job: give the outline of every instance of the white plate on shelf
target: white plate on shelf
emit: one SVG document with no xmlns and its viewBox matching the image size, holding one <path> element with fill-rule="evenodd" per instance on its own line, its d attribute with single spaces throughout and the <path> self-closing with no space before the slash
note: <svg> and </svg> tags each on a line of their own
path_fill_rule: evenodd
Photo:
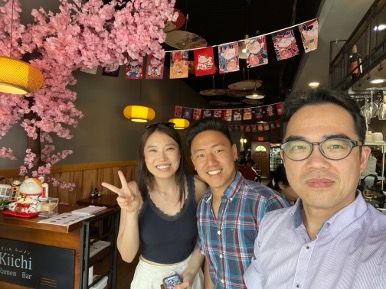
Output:
<svg viewBox="0 0 386 289">
<path fill-rule="evenodd" d="M 371 142 L 366 142 L 366 140 L 364 145 L 374 145 L 372 146 L 379 145 L 385 145 L 386 143 L 385 141 Z"/>
</svg>

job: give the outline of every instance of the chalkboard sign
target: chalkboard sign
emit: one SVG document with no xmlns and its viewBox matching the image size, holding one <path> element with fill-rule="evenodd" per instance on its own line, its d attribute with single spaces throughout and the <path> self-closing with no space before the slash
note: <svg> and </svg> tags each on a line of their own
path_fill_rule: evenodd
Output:
<svg viewBox="0 0 386 289">
<path fill-rule="evenodd" d="M 33 243 L 0 238 L 0 281 L 38 289 L 50 289 L 54 288 L 61 289 L 68 289 L 74 287 L 74 273 L 75 251 L 71 249 L 57 247 L 37 244 Z"/>
</svg>

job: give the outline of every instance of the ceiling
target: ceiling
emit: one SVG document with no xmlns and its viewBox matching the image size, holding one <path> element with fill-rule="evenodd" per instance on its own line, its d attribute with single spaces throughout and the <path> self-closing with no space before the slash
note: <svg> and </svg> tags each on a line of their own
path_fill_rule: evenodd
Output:
<svg viewBox="0 0 386 289">
<path fill-rule="evenodd" d="M 374 1 L 375 0 L 324 0 L 321 6 L 318 14 L 319 24 L 319 38 L 318 49 L 312 52 L 304 55 L 301 60 L 295 77 L 293 82 L 292 91 L 295 93 L 301 93 L 309 88 L 308 83 L 314 81 L 318 81 L 321 86 L 329 87 L 329 68 L 330 58 L 332 59 L 352 33 Z M 331 47 L 331 56 L 330 54 Z"/>
<path fill-rule="evenodd" d="M 251 37 L 267 33 L 267 39 L 269 63 L 259 67 L 247 69 L 245 59 L 240 59 L 240 71 L 221 75 L 217 74 L 213 75 L 196 77 L 192 73 L 185 81 L 197 92 L 214 88 L 218 89 L 227 88 L 229 84 L 248 79 L 257 79 L 263 81 L 260 90 L 265 93 L 264 103 L 273 103 L 281 100 L 290 90 L 302 55 L 303 49 L 299 46 L 300 55 L 283 61 L 277 61 L 270 39 L 270 33 L 315 18 L 322 0 L 278 0 L 274 1 L 242 0 L 177 0 L 175 7 L 181 11 L 188 20 L 180 30 L 185 30 L 197 34 L 205 39 L 209 46 L 216 46 L 220 44 L 241 40 L 247 35 Z M 208 101 L 221 101 L 239 106 L 243 97 L 230 97 L 226 95 L 219 96 L 205 96 Z M 175 48 L 165 45 L 165 50 L 175 50 Z"/>
<path fill-rule="evenodd" d="M 280 0 L 271 1 L 251 0 L 176 0 L 176 6 L 188 19 L 180 29 L 200 35 L 212 46 L 244 39 L 246 34 L 252 37 L 261 34 L 269 34 L 275 31 L 298 24 L 316 17 L 319 17 L 319 41 L 317 50 L 304 54 L 300 47 L 300 55 L 283 61 L 277 61 L 269 37 L 267 38 L 269 63 L 255 68 L 247 69 L 244 58 L 240 60 L 240 71 L 221 75 L 195 77 L 192 73 L 184 80 L 198 93 L 203 90 L 218 88 L 227 88 L 229 84 L 248 79 L 257 79 L 262 81 L 261 90 L 265 93 L 264 104 L 272 103 L 284 100 L 285 96 L 292 92 L 302 91 L 308 89 L 307 84 L 311 81 L 318 81 L 324 86 L 328 86 L 328 78 L 330 50 L 330 42 L 347 39 L 368 9 L 374 1 L 370 0 Z M 58 0 L 21 0 L 22 6 L 27 8 L 25 11 L 42 6 L 55 11 L 58 5 Z M 231 106 L 235 105 L 239 106 L 243 98 L 222 95 L 218 96 L 203 96 L 209 101 L 225 102 Z M 333 48 L 336 53 L 342 42 L 337 41 Z M 31 16 L 23 14 L 22 18 L 28 23 Z M 168 51 L 176 49 L 164 44 L 164 49 Z M 348 15 L 346 18 L 341 15 Z"/>
<path fill-rule="evenodd" d="M 223 76 L 217 73 L 213 76 L 203 76 L 197 77 L 190 75 L 185 81 L 197 92 L 204 90 L 216 88 L 227 88 L 229 84 L 246 79 L 258 79 L 262 81 L 261 89 L 266 95 L 262 104 L 267 104 L 282 101 L 288 94 L 302 92 L 309 89 L 308 82 L 317 81 L 323 86 L 329 86 L 329 66 L 330 58 L 338 52 L 344 42 L 350 35 L 374 1 L 370 0 L 278 0 L 274 1 L 242 0 L 176 0 L 176 6 L 184 15 L 188 15 L 188 20 L 180 30 L 185 30 L 202 36 L 210 46 L 244 39 L 246 34 L 251 37 L 261 34 L 267 34 L 318 17 L 319 21 L 319 37 L 318 50 L 305 54 L 300 47 L 300 55 L 283 61 L 276 61 L 272 44 L 267 40 L 268 48 L 269 64 L 247 70 L 244 59 L 240 59 L 240 71 L 227 74 Z M 218 105 L 228 104 L 240 106 L 240 101 L 246 98 L 221 96 L 203 96 L 209 101 Z M 165 45 L 165 50 L 174 50 L 175 48 Z M 330 47 L 333 55 L 330 56 Z"/>
</svg>

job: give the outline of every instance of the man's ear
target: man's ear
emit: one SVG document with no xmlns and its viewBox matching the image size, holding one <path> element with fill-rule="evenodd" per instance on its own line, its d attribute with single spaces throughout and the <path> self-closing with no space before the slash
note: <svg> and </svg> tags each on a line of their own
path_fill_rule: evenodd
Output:
<svg viewBox="0 0 386 289">
<path fill-rule="evenodd" d="M 237 148 L 236 144 L 233 144 L 232 146 L 232 150 L 233 158 L 235 161 L 238 159 Z"/>
<path fill-rule="evenodd" d="M 283 163 L 283 165 L 285 161 L 284 154 L 283 150 L 280 150 L 280 156 L 282 160 Z"/>
<path fill-rule="evenodd" d="M 366 171 L 365 170 L 367 166 L 368 159 L 371 153 L 371 148 L 367 146 L 364 146 L 360 147 L 361 151 L 360 172 Z"/>
<path fill-rule="evenodd" d="M 282 181 L 279 181 L 278 183 L 278 187 L 281 188 L 279 189 L 283 191 L 286 187 Z"/>
</svg>

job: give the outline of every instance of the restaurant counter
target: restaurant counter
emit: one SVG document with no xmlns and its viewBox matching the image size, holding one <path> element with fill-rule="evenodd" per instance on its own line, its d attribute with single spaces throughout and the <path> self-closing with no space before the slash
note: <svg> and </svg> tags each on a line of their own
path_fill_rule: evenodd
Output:
<svg viewBox="0 0 386 289">
<path fill-rule="evenodd" d="M 0 284 L 0 288 L 14 289 L 29 288 L 49 288 L 78 289 L 81 275 L 80 268 L 81 240 L 81 230 L 82 222 L 78 222 L 70 225 L 60 225 L 37 223 L 44 218 L 39 217 L 27 218 L 5 215 L 0 211 Z M 77 207 L 59 204 L 58 210 L 59 214 L 72 211 L 81 207 Z"/>
</svg>

